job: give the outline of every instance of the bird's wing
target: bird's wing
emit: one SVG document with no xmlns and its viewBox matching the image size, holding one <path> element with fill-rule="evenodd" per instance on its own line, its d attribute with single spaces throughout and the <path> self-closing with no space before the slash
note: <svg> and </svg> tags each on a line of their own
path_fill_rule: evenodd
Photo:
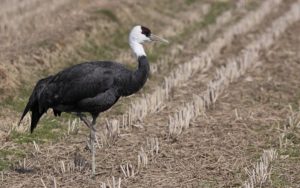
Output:
<svg viewBox="0 0 300 188">
<path fill-rule="evenodd" d="M 49 105 L 49 107 L 60 104 L 73 104 L 79 102 L 80 100 L 93 97 L 100 93 L 104 92 L 109 89 L 113 87 L 115 73 L 114 75 L 115 68 L 113 63 L 109 62 L 97 63 L 86 63 L 74 66 L 61 72 L 54 76 L 52 80 L 48 85 L 47 89 L 44 94 L 45 99 Z"/>
</svg>

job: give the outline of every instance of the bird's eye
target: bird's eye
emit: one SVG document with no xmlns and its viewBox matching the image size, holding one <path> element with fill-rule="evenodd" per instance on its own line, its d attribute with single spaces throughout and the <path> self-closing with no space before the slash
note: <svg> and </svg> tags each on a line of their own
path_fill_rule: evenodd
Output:
<svg viewBox="0 0 300 188">
<path fill-rule="evenodd" d="M 151 33 L 151 30 L 146 27 L 142 26 L 141 25 L 142 33 L 142 34 L 146 35 L 144 36 L 150 37 Z"/>
</svg>

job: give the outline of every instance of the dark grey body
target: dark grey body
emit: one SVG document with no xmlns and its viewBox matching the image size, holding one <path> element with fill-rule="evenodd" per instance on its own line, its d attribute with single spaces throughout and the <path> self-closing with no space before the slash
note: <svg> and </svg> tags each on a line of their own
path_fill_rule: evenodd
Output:
<svg viewBox="0 0 300 188">
<path fill-rule="evenodd" d="M 149 65 L 146 56 L 142 56 L 138 58 L 139 65 L 137 71 L 131 71 L 121 64 L 113 62 L 107 61 L 89 62 L 76 65 L 66 69 L 54 75 L 40 80 L 36 85 L 26 106 L 22 116 L 20 122 L 29 110 L 32 111 L 31 131 L 33 131 L 42 115 L 50 108 L 54 110 L 54 115 L 59 115 L 63 112 L 74 112 L 78 113 L 85 112 L 89 112 L 93 117 L 97 117 L 100 113 L 109 109 L 117 102 L 120 97 L 130 95 L 141 89 L 147 80 L 149 72 Z"/>
</svg>

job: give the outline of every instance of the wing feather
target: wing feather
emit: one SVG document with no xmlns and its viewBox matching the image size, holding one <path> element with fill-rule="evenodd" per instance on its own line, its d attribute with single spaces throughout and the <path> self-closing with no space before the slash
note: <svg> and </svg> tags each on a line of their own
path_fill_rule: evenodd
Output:
<svg viewBox="0 0 300 188">
<path fill-rule="evenodd" d="M 48 86 L 43 95 L 44 100 L 48 105 L 50 107 L 60 104 L 73 104 L 79 102 L 80 100 L 93 97 L 100 93 L 102 93 L 111 88 L 114 87 L 115 81 L 118 76 L 118 72 L 127 71 L 124 67 L 112 62 L 91 62 L 77 65 L 64 70 L 55 75 L 48 85 Z"/>
</svg>

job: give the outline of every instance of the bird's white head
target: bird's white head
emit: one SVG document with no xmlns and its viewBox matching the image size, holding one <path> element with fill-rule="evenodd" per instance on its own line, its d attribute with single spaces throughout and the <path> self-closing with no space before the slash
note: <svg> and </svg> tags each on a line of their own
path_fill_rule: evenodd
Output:
<svg viewBox="0 0 300 188">
<path fill-rule="evenodd" d="M 139 25 L 138 26 L 134 26 L 129 35 L 129 43 L 132 49 L 136 55 L 138 57 L 142 56 L 146 56 L 144 49 L 142 45 L 144 42 L 159 41 L 163 42 L 168 43 L 168 41 L 151 33 L 151 30 L 146 27 Z"/>
</svg>

